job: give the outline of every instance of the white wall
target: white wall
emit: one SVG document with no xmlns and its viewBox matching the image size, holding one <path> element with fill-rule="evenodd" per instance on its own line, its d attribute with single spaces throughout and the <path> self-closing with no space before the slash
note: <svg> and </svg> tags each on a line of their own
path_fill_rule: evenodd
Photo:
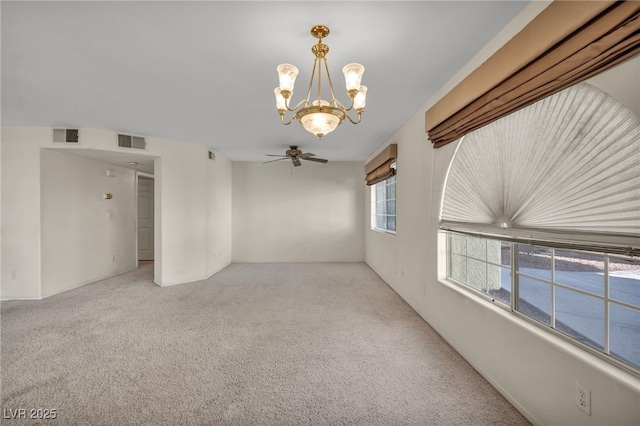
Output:
<svg viewBox="0 0 640 426">
<path fill-rule="evenodd" d="M 640 54 L 627 61 L 591 78 L 587 82 L 601 89 L 622 103 L 626 107 L 640 117 Z"/>
<path fill-rule="evenodd" d="M 229 161 L 219 156 L 215 162 L 208 159 L 208 148 L 198 145 L 147 137 L 147 150 L 134 153 L 155 158 L 155 261 L 154 281 L 162 286 L 200 280 L 229 264 L 231 257 L 231 242 L 230 233 L 231 208 L 230 195 L 231 168 Z M 41 257 L 42 250 L 40 157 L 42 148 L 52 148 L 51 127 L 14 128 L 4 127 L 2 131 L 2 193 L 2 223 L 1 282 L 3 299 L 35 299 L 43 297 Z M 117 147 L 116 133 L 108 130 L 81 128 L 81 148 L 85 149 L 132 153 L 132 151 Z"/>
<path fill-rule="evenodd" d="M 2 230 L 2 195 L 1 197 L 2 192 L 2 188 L 1 181 L 0 182 L 0 230 Z M 2 263 L 0 260 L 0 300 L 2 300 L 2 284 L 1 286 L 2 278 Z M 2 164 L 1 155 L 2 151 L 1 140 L 0 143 L 0 178 L 2 175 Z M 1 258 L 2 238 L 2 232 L 0 232 L 0 256 Z"/>
<path fill-rule="evenodd" d="M 231 263 L 232 255 L 232 180 L 232 162 L 216 154 L 215 160 L 207 163 L 206 173 L 208 182 L 207 219 L 207 268 L 206 275 L 212 275 Z"/>
<path fill-rule="evenodd" d="M 157 272 L 160 266 L 160 279 L 156 276 L 155 282 L 162 286 L 177 284 L 207 278 L 207 219 L 208 189 L 206 148 L 191 144 L 160 140 L 150 140 L 155 149 L 163 153 L 155 172 L 155 183 L 161 192 L 156 201 L 160 215 L 159 229 L 161 236 L 161 244 L 155 244 L 161 255 L 161 262 L 155 266 Z M 158 196 L 158 188 L 154 194 Z"/>
<path fill-rule="evenodd" d="M 390 143 L 398 143 L 397 206 L 397 232 L 395 236 L 366 230 L 366 262 L 432 326 L 534 424 L 551 425 L 640 425 L 640 380 L 593 355 L 526 322 L 487 301 L 445 281 L 444 245 L 438 233 L 438 220 L 444 179 L 455 148 L 455 143 L 434 150 L 424 131 L 424 115 L 426 110 L 545 7 L 544 3 L 532 3 L 497 37 L 490 43 L 434 97 L 408 120 L 380 149 Z M 612 94 L 622 91 L 637 90 L 635 94 L 625 94 L 625 103 L 640 98 L 639 71 L 634 74 L 634 63 L 628 63 L 609 72 L 619 75 L 605 76 L 591 83 Z M 574 395 L 577 381 L 591 390 L 592 415 L 588 416 L 575 406 Z M 370 216 L 370 193 L 367 189 L 365 218 Z M 603 82 L 610 82 L 614 85 L 606 88 Z"/>
<path fill-rule="evenodd" d="M 135 171 L 89 159 L 76 157 L 55 151 L 44 149 L 40 152 L 41 206 L 41 296 L 46 297 L 69 289 L 136 268 L 135 252 Z M 107 177 L 106 170 L 112 170 L 117 174 L 113 177 Z M 113 199 L 103 199 L 105 193 L 113 194 Z"/>
<path fill-rule="evenodd" d="M 233 262 L 364 262 L 364 195 L 362 191 L 364 184 L 364 162 L 330 162 L 326 164 L 306 162 L 300 167 L 292 168 L 289 160 L 268 164 L 253 162 L 233 162 Z"/>
<path fill-rule="evenodd" d="M 1 145 L 2 153 L 1 185 L 2 207 L 2 273 L 1 282 L 3 299 L 36 299 L 40 297 L 40 144 L 36 141 L 50 134 L 39 129 L 25 129 L 21 131 L 3 128 Z"/>
</svg>

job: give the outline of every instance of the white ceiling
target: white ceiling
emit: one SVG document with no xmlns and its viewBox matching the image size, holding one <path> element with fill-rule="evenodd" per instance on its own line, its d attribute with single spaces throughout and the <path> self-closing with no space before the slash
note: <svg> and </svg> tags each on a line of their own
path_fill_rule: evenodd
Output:
<svg viewBox="0 0 640 426">
<path fill-rule="evenodd" d="M 469 2 L 344 2 L 314 1 L 292 2 L 15 2 L 1 1 L 2 63 L 2 126 L 93 127 L 201 144 L 234 161 L 262 161 L 265 153 L 279 154 L 291 144 L 331 160 L 364 160 L 394 132 L 527 4 L 523 1 Z M 297 102 L 306 90 L 313 60 L 310 50 L 315 41 L 308 33 L 313 24 L 326 24 L 332 32 L 324 41 L 332 49 L 327 56 L 338 98 L 346 102 L 341 66 L 356 61 L 367 67 L 362 82 L 368 86 L 367 107 L 361 125 L 344 124 L 320 141 L 295 122 L 287 127 L 280 125 L 272 89 L 277 85 L 276 65 L 285 62 L 295 64 L 300 70 L 292 101 Z"/>
</svg>

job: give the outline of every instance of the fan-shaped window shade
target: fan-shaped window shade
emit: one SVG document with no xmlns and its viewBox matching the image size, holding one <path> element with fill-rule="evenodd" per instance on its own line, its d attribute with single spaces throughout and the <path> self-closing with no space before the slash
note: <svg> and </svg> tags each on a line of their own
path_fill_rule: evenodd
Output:
<svg viewBox="0 0 640 426">
<path fill-rule="evenodd" d="M 593 86 L 581 83 L 498 120 L 465 136 L 454 155 L 445 185 L 440 222 L 443 229 L 468 230 L 486 235 L 552 241 L 578 241 L 626 246 L 623 253 L 639 255 L 640 231 L 640 120 L 617 101 Z"/>
</svg>

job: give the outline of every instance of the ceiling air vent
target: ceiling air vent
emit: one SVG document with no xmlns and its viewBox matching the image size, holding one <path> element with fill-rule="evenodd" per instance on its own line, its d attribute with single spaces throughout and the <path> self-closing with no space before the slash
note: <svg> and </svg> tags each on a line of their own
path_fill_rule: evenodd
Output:
<svg viewBox="0 0 640 426">
<path fill-rule="evenodd" d="M 53 129 L 53 143 L 68 143 L 79 144 L 79 129 Z"/>
<path fill-rule="evenodd" d="M 118 134 L 118 146 L 125 148 L 142 149 L 146 149 L 146 142 L 144 137 L 132 136 L 133 135 Z"/>
</svg>

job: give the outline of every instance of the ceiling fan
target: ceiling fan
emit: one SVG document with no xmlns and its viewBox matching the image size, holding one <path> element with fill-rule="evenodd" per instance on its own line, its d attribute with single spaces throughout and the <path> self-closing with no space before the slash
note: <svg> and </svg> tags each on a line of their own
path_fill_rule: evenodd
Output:
<svg viewBox="0 0 640 426">
<path fill-rule="evenodd" d="M 277 159 L 263 162 L 263 164 L 274 162 L 287 159 L 291 159 L 294 167 L 302 166 L 300 160 L 304 160 L 322 163 L 327 163 L 328 160 L 315 157 L 315 154 L 311 153 L 304 153 L 296 146 L 290 146 L 290 149 L 287 150 L 284 155 L 266 154 L 267 156 L 282 157 Z"/>
</svg>

